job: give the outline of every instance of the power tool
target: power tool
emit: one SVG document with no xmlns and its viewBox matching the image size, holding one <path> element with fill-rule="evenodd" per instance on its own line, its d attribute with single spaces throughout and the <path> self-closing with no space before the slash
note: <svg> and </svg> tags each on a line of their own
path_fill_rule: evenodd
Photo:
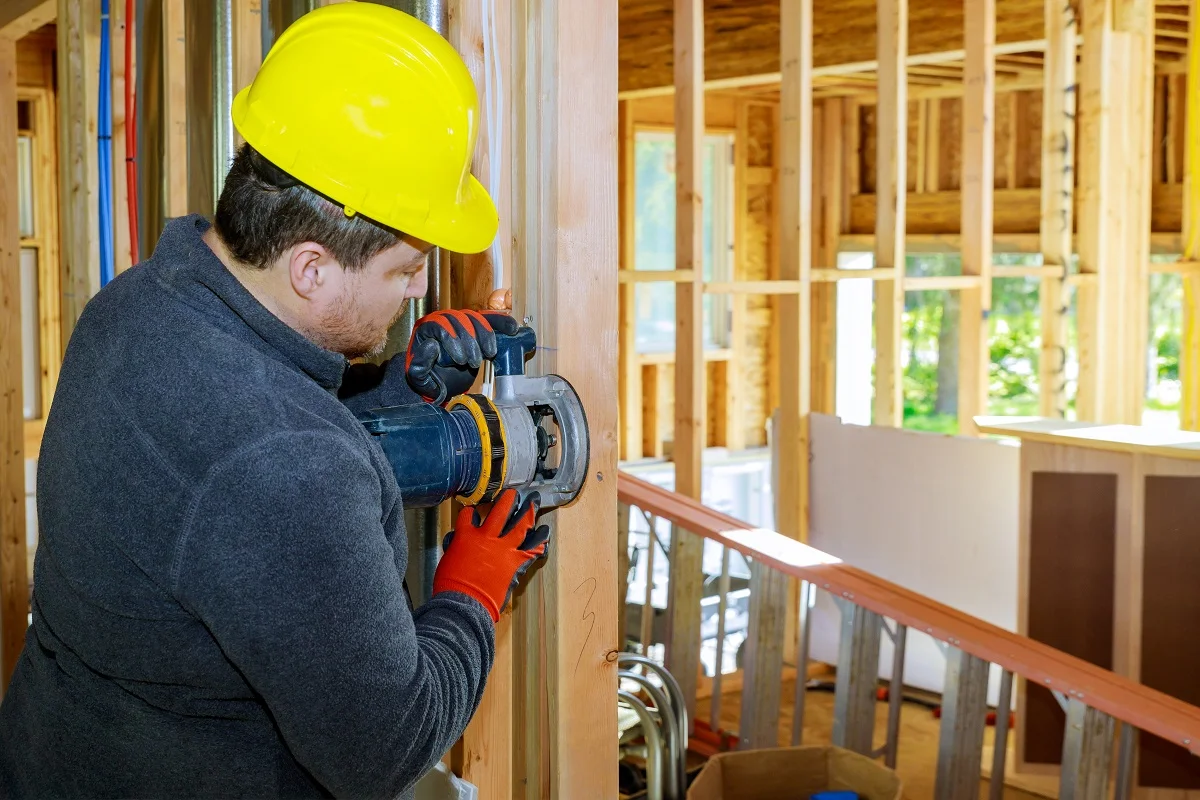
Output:
<svg viewBox="0 0 1200 800">
<path fill-rule="evenodd" d="M 557 375 L 526 377 L 525 363 L 536 351 L 536 334 L 526 325 L 511 336 L 498 334 L 491 394 L 464 394 L 451 399 L 444 407 L 429 403 L 373 409 L 358 415 L 368 431 L 377 436 L 398 481 L 405 508 L 429 508 L 453 497 L 470 506 L 493 501 L 504 488 L 539 491 L 542 511 L 566 505 L 575 499 L 584 485 L 590 458 L 590 439 L 584 408 L 577 393 L 566 379 Z"/>
</svg>

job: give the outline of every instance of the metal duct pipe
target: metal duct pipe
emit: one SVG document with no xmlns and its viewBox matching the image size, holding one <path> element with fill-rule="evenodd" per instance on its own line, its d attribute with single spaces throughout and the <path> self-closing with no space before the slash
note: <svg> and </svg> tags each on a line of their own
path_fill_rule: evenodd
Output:
<svg viewBox="0 0 1200 800">
<path fill-rule="evenodd" d="M 214 68 L 213 121 L 214 125 L 213 148 L 213 195 L 212 199 L 214 211 L 221 192 L 226 175 L 235 154 L 234 145 L 234 132 L 231 114 L 234 90 L 233 73 L 232 0 L 214 0 L 214 30 L 215 36 L 213 56 Z"/>
</svg>

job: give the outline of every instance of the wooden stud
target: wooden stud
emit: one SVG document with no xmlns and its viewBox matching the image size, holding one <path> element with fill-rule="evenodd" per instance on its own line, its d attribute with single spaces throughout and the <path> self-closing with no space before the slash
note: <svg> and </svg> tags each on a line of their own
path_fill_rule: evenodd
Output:
<svg viewBox="0 0 1200 800">
<path fill-rule="evenodd" d="M 0 203 L 0 696 L 9 683 L 24 643 L 29 605 L 26 545 L 24 435 L 22 387 L 19 218 L 13 192 L 9 190 Z M 17 183 L 17 153 L 16 86 L 16 47 L 13 39 L 0 35 L 0 107 L 11 111 L 0 115 L 0 186 L 15 187 Z"/>
<path fill-rule="evenodd" d="M 920 194 L 926 192 L 927 165 L 932 154 L 926 144 L 928 139 L 929 107 L 935 101 L 926 98 L 916 100 L 916 106 L 918 111 L 916 143 L 914 185 L 913 192 Z"/>
<path fill-rule="evenodd" d="M 613 536 L 616 529 L 617 402 L 612 387 L 617 369 L 618 264 L 617 171 L 617 16 L 616 3 L 557 3 L 544 0 L 513 0 L 513 92 L 513 145 L 514 315 L 533 318 L 540 346 L 529 367 L 536 373 L 559 373 L 569 378 L 587 409 L 591 438 L 589 479 L 578 500 L 547 518 L 556 532 L 548 562 L 533 575 L 514 610 L 515 669 L 513 795 L 521 797 L 616 797 L 618 740 L 615 717 L 617 612 L 611 601 L 617 582 Z M 578 311 L 586 307 L 590 327 L 600 335 L 580 335 Z"/>
<path fill-rule="evenodd" d="M 812 0 L 783 0 L 781 7 L 781 61 L 783 72 L 780 109 L 780 280 L 798 281 L 798 292 L 778 297 L 780 341 L 780 388 L 778 494 L 778 531 L 801 542 L 807 538 L 808 514 L 808 420 L 811 403 L 811 313 L 813 128 L 812 87 Z"/>
<path fill-rule="evenodd" d="M 928 101 L 927 144 L 929 155 L 926 161 L 927 174 L 925 178 L 925 190 L 930 193 L 939 191 L 941 159 L 940 155 L 941 117 L 942 100 L 935 98 Z"/>
<path fill-rule="evenodd" d="M 979 276 L 979 285 L 961 289 L 958 394 L 958 419 L 960 434 L 975 434 L 974 417 L 985 413 L 987 406 L 990 358 L 988 318 L 991 304 L 995 127 L 995 56 L 996 0 L 964 0 L 965 59 L 962 137 L 962 199 L 961 220 L 963 277 Z"/>
<path fill-rule="evenodd" d="M 58 0 L 57 32 L 60 189 L 63 291 L 62 315 L 63 339 L 67 340 L 86 303 L 100 288 L 99 250 L 94 245 L 99 240 L 98 195 L 98 169 L 96 147 L 98 85 L 94 77 L 99 72 L 99 0 Z"/>
<path fill-rule="evenodd" d="M 664 433 L 660 421 L 663 402 L 662 396 L 665 391 L 664 366 L 656 363 L 641 364 L 643 392 L 642 429 L 642 451 L 645 458 L 661 459 L 664 454 Z"/>
<path fill-rule="evenodd" d="M 642 432 L 643 428 L 641 367 L 637 358 L 636 339 L 636 284 L 624 283 L 620 288 L 619 333 L 619 382 L 621 445 L 621 459 L 635 460 L 643 457 Z M 618 107 L 619 189 L 618 193 L 620 236 L 620 270 L 625 273 L 635 271 L 635 218 L 636 188 L 635 133 L 629 101 L 621 100 Z"/>
<path fill-rule="evenodd" d="M 1054 0 L 1045 0 L 1047 48 L 1045 55 L 1041 144 L 1041 214 L 1039 240 L 1044 265 L 1057 269 L 1057 276 L 1044 277 L 1040 286 L 1040 303 L 1042 340 L 1039 361 L 1039 405 L 1042 416 L 1062 418 L 1066 413 L 1067 308 L 1063 283 L 1070 265 L 1074 222 L 1076 110 L 1077 91 L 1075 87 L 1077 14 L 1073 6 Z"/>
<path fill-rule="evenodd" d="M 703 246 L 701 181 L 703 157 L 704 115 L 703 71 L 703 0 L 675 0 L 674 12 L 676 215 L 675 220 L 675 252 L 677 269 L 693 271 L 693 281 L 676 283 L 676 339 L 673 458 L 675 466 L 675 491 L 695 499 L 701 499 L 702 459 L 706 438 L 705 369 L 703 356 L 702 269 Z M 671 613 L 668 620 L 666 664 L 678 680 L 688 705 L 689 719 L 695 719 L 696 670 L 691 658 L 699 649 L 699 606 L 702 593 L 702 549 L 698 541 L 689 547 L 684 536 L 674 536 L 671 545 Z"/>
<path fill-rule="evenodd" d="M 1146 263 L 1149 249 L 1148 217 L 1152 123 L 1148 109 L 1152 88 L 1151 31 L 1118 31 L 1113 5 L 1102 0 L 1082 0 L 1083 37 L 1079 101 L 1079 263 L 1081 272 L 1097 275 L 1094 285 L 1080 285 L 1077 291 L 1079 358 L 1078 418 L 1091 421 L 1113 423 L 1139 423 L 1141 415 L 1145 332 Z M 1127 21 L 1146 17 L 1142 13 L 1126 9 L 1121 18 Z M 1127 0 L 1148 5 L 1150 0 Z"/>
<path fill-rule="evenodd" d="M 736 450 L 746 448 L 746 419 L 745 388 L 751 380 L 768 380 L 767 376 L 755 374 L 744 366 L 749 345 L 747 341 L 749 306 L 746 298 L 736 295 L 730 299 L 730 348 L 734 354 L 732 362 L 726 370 L 725 393 L 725 447 Z M 751 167 L 749 156 L 750 144 L 749 103 L 739 100 L 736 106 L 734 150 L 734 253 L 733 276 L 736 282 L 745 280 L 749 267 L 749 194 L 750 174 L 752 170 L 766 170 L 769 182 L 774 179 L 774 168 Z M 704 291 L 710 291 L 707 284 Z"/>
<path fill-rule="evenodd" d="M 837 266 L 838 241 L 842 231 L 842 217 L 844 178 L 844 149 L 841 135 L 844 125 L 842 114 L 845 103 L 835 98 L 822 101 L 819 146 L 820 158 L 813 161 L 819 195 L 817 206 L 817 226 L 814 238 L 814 264 L 822 268 Z M 837 288 L 823 283 L 814 283 L 812 287 L 813 334 L 812 339 L 812 410 L 823 414 L 836 414 Z"/>
<path fill-rule="evenodd" d="M 112 79 L 111 91 L 112 134 L 111 139 L 112 217 L 114 249 L 114 274 L 119 274 L 132 267 L 129 230 L 128 194 L 125 147 L 126 126 L 124 100 L 126 81 L 124 54 L 125 36 L 130 35 L 132 26 L 124 17 L 124 1 L 114 0 L 110 5 L 110 46 Z M 136 75 L 130 75 L 128 80 L 136 80 Z"/>
<path fill-rule="evenodd" d="M 507 136 L 502 138 L 503 149 L 496 164 L 490 158 L 489 141 L 495 108 L 488 105 L 486 86 L 489 68 L 508 97 L 511 54 L 510 27 L 499 21 L 511 19 L 512 7 L 504 0 L 495 2 L 496 26 L 496 53 L 483 30 L 483 4 L 474 0 L 452 0 L 448 9 L 448 38 L 462 56 L 472 77 L 480 102 L 480 131 L 471 172 L 491 191 L 501 221 L 493 247 L 483 253 L 449 256 L 451 286 L 448 306 L 456 308 L 484 308 L 493 289 L 497 252 L 501 265 L 513 263 L 512 238 L 511 152 Z M 461 762 L 457 766 L 461 776 L 479 789 L 481 800 L 497 800 L 508 797 L 514 774 L 512 738 L 514 727 L 514 629 L 512 613 L 504 613 L 497 624 L 495 660 L 481 704 L 461 740 Z M 253 78 L 252 59 L 255 54 L 251 49 L 243 58 L 245 72 L 234 80 L 240 84 Z M 507 133 L 512 123 L 508 107 L 501 107 L 499 125 Z M 247 33 L 255 21 L 248 20 Z"/>
<path fill-rule="evenodd" d="M 874 284 L 875 380 L 873 424 L 900 427 L 903 420 L 901 368 L 902 324 L 904 297 L 906 186 L 907 98 L 906 59 L 908 43 L 908 0 L 880 0 L 877 5 L 878 103 L 876 113 L 876 175 L 875 268 L 896 269 L 896 279 L 878 281 Z"/>
<path fill-rule="evenodd" d="M 705 439 L 702 289 L 703 220 L 700 188 L 703 156 L 704 116 L 703 67 L 703 0 L 676 0 L 674 17 L 676 205 L 675 214 L 675 252 L 677 269 L 692 271 L 692 281 L 676 283 L 676 347 L 674 447 L 675 491 L 695 499 L 701 498 L 701 462 Z"/>
<path fill-rule="evenodd" d="M 164 100 L 162 115 L 164 165 L 164 216 L 169 219 L 188 214 L 188 169 L 186 83 L 186 48 L 185 9 L 183 0 L 162 0 L 162 59 Z"/>
<path fill-rule="evenodd" d="M 1183 260 L 1200 262 L 1200 178 L 1196 175 L 1200 166 L 1200 155 L 1196 149 L 1196 143 L 1200 137 L 1200 8 L 1194 1 L 1190 6 L 1188 69 L 1186 76 L 1186 95 L 1185 126 L 1183 139 L 1188 145 L 1185 149 L 1182 178 L 1183 202 L 1182 226 Z M 1184 279 L 1184 337 L 1180 351 L 1181 355 L 1180 374 L 1182 385 L 1180 412 L 1181 427 L 1185 430 L 1200 430 L 1200 276 L 1191 276 Z"/>
<path fill-rule="evenodd" d="M 234 97 L 243 88 L 251 84 L 263 58 L 262 45 L 262 0 L 232 0 L 233 59 L 233 89 Z M 235 147 L 240 148 L 245 141 L 235 127 L 234 132 Z"/>
</svg>

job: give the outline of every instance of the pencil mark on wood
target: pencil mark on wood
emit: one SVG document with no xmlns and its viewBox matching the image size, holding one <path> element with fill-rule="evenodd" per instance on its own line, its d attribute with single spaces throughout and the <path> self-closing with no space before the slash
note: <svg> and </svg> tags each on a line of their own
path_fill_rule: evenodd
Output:
<svg viewBox="0 0 1200 800">
<path fill-rule="evenodd" d="M 590 582 L 591 586 L 587 601 L 585 603 L 584 612 L 580 619 L 589 623 L 588 631 L 580 650 L 577 660 L 574 673 L 572 674 L 577 674 L 580 665 L 586 648 L 594 629 L 596 616 L 595 612 L 590 610 L 591 603 L 593 599 L 598 585 L 598 580 L 594 577 L 589 577 L 579 584 L 576 588 L 573 593 L 578 593 L 586 587 Z"/>
</svg>

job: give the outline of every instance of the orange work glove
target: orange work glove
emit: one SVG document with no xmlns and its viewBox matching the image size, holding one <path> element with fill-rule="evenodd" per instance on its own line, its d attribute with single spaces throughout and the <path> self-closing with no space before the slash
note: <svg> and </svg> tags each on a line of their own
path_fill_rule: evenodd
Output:
<svg viewBox="0 0 1200 800">
<path fill-rule="evenodd" d="M 519 327 L 517 321 L 506 313 L 494 311 L 442 310 L 426 315 L 415 323 L 406 353 L 406 374 L 410 387 L 427 400 L 439 404 L 470 389 L 484 360 L 494 359 L 497 353 L 496 334 L 515 335 Z"/>
<path fill-rule="evenodd" d="M 508 489 L 492 504 L 466 508 L 459 513 L 454 530 L 446 535 L 443 545 L 444 553 L 434 575 L 433 594 L 450 591 L 460 592 L 478 600 L 496 622 L 508 603 L 513 589 L 531 565 L 547 553 L 549 526 L 535 526 L 535 520 L 540 504 L 540 495 L 536 491 L 528 493 L 521 502 L 516 490 Z"/>
</svg>

